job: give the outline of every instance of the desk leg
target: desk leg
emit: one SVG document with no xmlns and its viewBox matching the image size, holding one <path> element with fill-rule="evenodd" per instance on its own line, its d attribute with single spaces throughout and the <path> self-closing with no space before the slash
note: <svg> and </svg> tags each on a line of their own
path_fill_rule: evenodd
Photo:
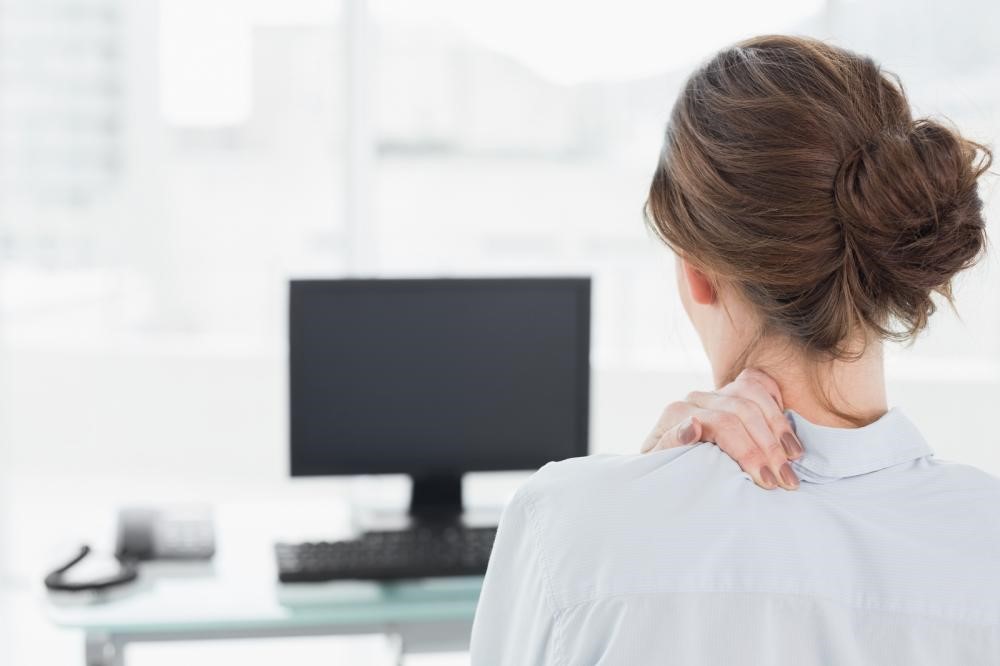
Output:
<svg viewBox="0 0 1000 666">
<path fill-rule="evenodd" d="M 124 645 L 115 640 L 109 635 L 102 633 L 87 633 L 85 639 L 85 666 L 124 666 Z"/>
<path fill-rule="evenodd" d="M 395 666 L 404 666 L 405 655 L 406 651 L 402 634 L 391 632 L 387 634 L 387 639 L 395 655 Z"/>
</svg>

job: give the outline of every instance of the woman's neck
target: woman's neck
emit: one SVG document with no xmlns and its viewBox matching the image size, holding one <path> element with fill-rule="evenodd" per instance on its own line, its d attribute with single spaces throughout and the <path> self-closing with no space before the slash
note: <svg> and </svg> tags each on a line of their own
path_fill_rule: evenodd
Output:
<svg viewBox="0 0 1000 666">
<path fill-rule="evenodd" d="M 802 354 L 779 349 L 764 347 L 754 354 L 752 365 L 768 373 L 779 384 L 785 408 L 794 410 L 807 420 L 818 425 L 837 427 L 855 427 L 873 422 L 886 413 L 887 406 L 882 345 L 876 342 L 868 345 L 863 353 L 856 360 L 818 363 L 808 359 Z M 850 415 L 856 419 L 848 419 L 843 415 Z"/>
</svg>

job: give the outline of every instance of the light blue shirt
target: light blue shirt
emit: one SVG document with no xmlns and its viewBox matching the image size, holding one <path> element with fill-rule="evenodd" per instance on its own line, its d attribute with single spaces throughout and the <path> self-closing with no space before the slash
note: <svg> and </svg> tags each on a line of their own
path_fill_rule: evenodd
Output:
<svg viewBox="0 0 1000 666">
<path fill-rule="evenodd" d="M 938 460 L 911 421 L 897 407 L 866 428 L 842 429 L 813 425 L 794 412 L 788 414 L 806 452 L 793 466 L 802 482 L 798 491 L 763 490 L 715 445 L 702 443 L 643 455 L 597 455 L 547 464 L 519 489 L 503 515 L 472 632 L 473 666 L 548 664 L 638 664 L 802 666 L 972 666 L 1000 664 L 1000 479 L 969 466 Z"/>
</svg>

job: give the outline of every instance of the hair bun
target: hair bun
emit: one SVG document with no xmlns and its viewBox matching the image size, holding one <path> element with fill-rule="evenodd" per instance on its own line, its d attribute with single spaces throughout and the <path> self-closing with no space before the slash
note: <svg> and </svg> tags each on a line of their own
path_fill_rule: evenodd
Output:
<svg viewBox="0 0 1000 666">
<path fill-rule="evenodd" d="M 979 157 L 980 146 L 932 119 L 918 119 L 902 132 L 884 132 L 858 145 L 845 156 L 838 169 L 833 186 L 834 212 L 841 226 L 845 245 L 845 276 L 856 297 L 860 317 L 888 337 L 908 338 L 924 327 L 934 308 L 930 295 L 934 290 L 951 298 L 950 283 L 953 276 L 976 261 L 985 247 L 985 227 L 976 179 L 989 168 L 991 160 L 988 150 Z M 892 331 L 885 315 L 902 323 L 902 330 Z"/>
<path fill-rule="evenodd" d="M 934 309 L 934 292 L 950 299 L 952 277 L 979 259 L 985 246 L 985 224 L 976 182 L 991 164 L 990 148 L 965 138 L 948 124 L 929 119 L 915 120 L 901 81 L 871 58 L 812 38 L 762 34 L 721 50 L 689 76 L 673 107 L 646 206 L 646 220 L 662 241 L 689 260 L 737 289 L 760 317 L 759 336 L 785 337 L 816 358 L 852 358 L 869 340 L 908 340 L 923 328 Z"/>
</svg>

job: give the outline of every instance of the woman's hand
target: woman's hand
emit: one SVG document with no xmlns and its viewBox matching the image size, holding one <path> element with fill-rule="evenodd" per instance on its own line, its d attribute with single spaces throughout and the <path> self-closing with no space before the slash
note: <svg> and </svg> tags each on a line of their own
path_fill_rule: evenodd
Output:
<svg viewBox="0 0 1000 666">
<path fill-rule="evenodd" d="M 667 406 L 642 448 L 642 453 L 700 442 L 714 442 L 763 488 L 772 489 L 778 486 L 791 490 L 798 488 L 799 481 L 787 461 L 802 456 L 803 448 L 783 413 L 783 403 L 778 386 L 771 377 L 758 369 L 746 369 L 731 383 L 716 391 L 689 393 L 685 400 L 672 403 Z"/>
</svg>

